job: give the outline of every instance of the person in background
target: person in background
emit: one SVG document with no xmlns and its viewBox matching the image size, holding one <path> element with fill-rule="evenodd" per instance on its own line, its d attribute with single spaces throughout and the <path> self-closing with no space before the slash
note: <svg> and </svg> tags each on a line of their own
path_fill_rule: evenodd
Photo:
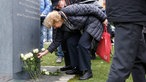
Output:
<svg viewBox="0 0 146 82">
<path fill-rule="evenodd" d="M 129 76 L 131 72 L 136 75 L 138 76 L 139 75 L 141 76 L 141 80 L 138 80 L 138 82 L 146 82 L 145 79 L 145 68 L 144 70 L 146 63 L 146 47 L 145 42 L 142 31 L 144 26 L 146 25 L 146 0 L 106 0 L 106 11 L 108 19 L 109 22 L 113 23 L 113 24 L 115 27 L 115 31 L 114 48 L 115 50 L 113 59 L 108 77 L 107 82 L 126 82 L 126 80 Z M 138 79 L 138 77 L 134 77 L 133 82 L 136 82 L 136 79 Z M 141 70 L 136 70 L 139 69 Z M 139 73 L 141 74 L 138 74 Z"/>
<path fill-rule="evenodd" d="M 59 69 L 62 71 L 66 71 L 66 74 L 74 74 L 78 73 L 76 70 L 77 67 L 76 66 L 77 63 L 76 62 L 77 56 L 74 56 L 77 54 L 73 54 L 75 53 L 73 52 L 78 50 L 75 48 L 72 50 L 68 49 L 71 48 L 74 46 L 77 46 L 77 43 L 74 42 L 78 42 L 78 41 L 80 37 L 80 33 L 79 31 L 75 32 L 72 32 L 64 31 L 64 41 L 61 42 L 62 48 L 64 55 L 65 66 Z M 66 0 L 52 0 L 53 8 L 55 10 L 60 10 L 62 8 L 71 4 L 70 1 L 74 1 L 72 0 L 68 0 L 68 3 L 66 3 Z M 55 29 L 53 29 L 54 33 L 52 34 L 55 34 L 55 31 L 58 31 Z"/>
<path fill-rule="evenodd" d="M 48 30 L 47 35 L 47 42 L 52 42 L 53 40 L 52 41 L 53 32 L 53 28 L 51 27 L 50 29 L 46 29 Z"/>
<path fill-rule="evenodd" d="M 61 63 L 64 56 L 65 64 L 65 66 L 59 69 L 62 71 L 65 71 L 73 68 L 70 66 L 70 61 L 69 57 L 68 53 L 69 55 L 66 43 L 68 42 L 65 41 L 61 43 L 57 49 L 56 54 L 57 58 L 56 59 L 56 63 Z M 66 0 L 51 0 L 52 2 L 53 11 L 54 10 L 59 10 L 67 5 L 66 4 L 64 1 Z M 57 30 L 53 29 L 53 33 L 54 35 L 54 32 Z M 53 35 L 53 37 L 53 38 L 57 36 Z M 65 35 L 64 38 L 67 38 Z"/>
<path fill-rule="evenodd" d="M 41 23 L 41 27 L 40 40 L 40 48 L 44 48 L 43 47 L 44 42 L 46 42 L 48 38 L 47 39 L 48 36 L 47 35 L 49 34 L 49 36 L 51 36 L 53 35 L 50 35 L 50 30 L 51 31 L 50 29 L 48 33 L 48 31 L 48 30 L 42 23 L 44 19 L 47 15 L 48 13 L 52 11 L 52 4 L 50 0 L 40 0 L 40 11 Z M 49 38 L 50 40 L 52 39 L 50 38 Z"/>
<path fill-rule="evenodd" d="M 62 50 L 62 46 L 60 45 L 57 49 L 56 54 L 57 56 L 56 63 L 61 63 L 63 59 L 64 55 L 63 51 Z"/>
</svg>

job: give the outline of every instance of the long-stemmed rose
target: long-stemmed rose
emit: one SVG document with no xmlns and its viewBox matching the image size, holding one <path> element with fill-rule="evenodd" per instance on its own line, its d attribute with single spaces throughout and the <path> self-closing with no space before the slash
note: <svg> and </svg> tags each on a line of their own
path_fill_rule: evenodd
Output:
<svg viewBox="0 0 146 82">
<path fill-rule="evenodd" d="M 40 75 L 41 74 L 40 69 L 40 61 L 38 57 L 37 56 L 38 52 L 39 54 L 39 50 L 37 49 L 33 49 L 32 52 L 27 53 L 25 54 L 21 53 L 20 56 L 21 60 L 22 58 L 23 63 L 23 67 L 24 71 L 28 72 L 28 73 L 32 79 L 37 79 Z"/>
<path fill-rule="evenodd" d="M 38 53 L 43 52 L 47 49 L 43 48 L 39 51 L 39 49 L 33 49 L 32 52 L 27 53 L 25 54 L 21 53 L 20 56 L 21 59 L 23 63 L 23 67 L 24 71 L 28 72 L 28 74 L 29 74 L 31 78 L 36 80 L 41 74 L 48 75 L 54 75 L 55 76 L 60 74 L 60 72 L 61 71 L 57 70 L 54 72 L 47 71 L 46 69 L 43 69 L 41 72 L 40 67 L 40 60 L 37 55 Z"/>
</svg>

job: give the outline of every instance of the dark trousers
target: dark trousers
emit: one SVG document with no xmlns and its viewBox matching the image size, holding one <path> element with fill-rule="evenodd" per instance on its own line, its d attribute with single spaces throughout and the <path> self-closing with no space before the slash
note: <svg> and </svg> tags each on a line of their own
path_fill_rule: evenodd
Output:
<svg viewBox="0 0 146 82">
<path fill-rule="evenodd" d="M 78 58 L 79 60 L 78 55 L 77 47 L 80 37 L 81 37 L 81 33 L 79 32 L 75 32 L 77 33 L 72 33 L 72 36 L 71 34 L 70 38 L 67 39 L 67 45 L 69 53 L 70 58 L 70 62 L 71 66 L 77 68 L 75 69 L 79 69 L 79 65 L 78 61 L 79 63 Z"/>
<path fill-rule="evenodd" d="M 136 58 L 136 61 L 134 66 L 132 70 L 132 72 L 133 82 L 146 82 L 145 73 L 146 75 L 146 64 L 141 61 L 140 59 Z M 146 44 L 146 33 L 144 33 L 145 44 Z M 144 56 L 144 58 L 145 58 L 145 57 Z M 145 46 L 146 46 L 146 45 L 145 45 Z"/>
<path fill-rule="evenodd" d="M 64 32 L 64 41 L 62 41 L 62 45 L 61 43 L 64 54 L 65 66 L 70 66 L 74 68 L 75 67 L 79 67 L 77 66 L 78 62 L 77 64 L 78 60 L 77 51 L 77 45 L 81 35 L 80 31 L 75 31 L 77 32 Z"/>
<path fill-rule="evenodd" d="M 78 56 L 79 60 L 78 58 L 79 62 L 79 64 L 78 62 L 79 66 L 80 71 L 92 70 L 91 69 L 91 61 L 90 56 L 91 52 L 90 54 L 91 43 L 92 39 L 93 39 L 91 35 L 85 31 L 85 33 L 84 31 L 79 41 L 77 49 L 78 49 Z"/>
<path fill-rule="evenodd" d="M 133 82 L 146 82 L 145 73 L 146 75 L 145 69 L 145 65 L 140 61 L 142 60 L 136 59 L 135 65 L 134 66 L 132 70 L 132 74 Z"/>
<path fill-rule="evenodd" d="M 64 40 L 61 45 L 62 46 L 62 50 L 64 54 L 64 58 L 65 66 L 71 66 L 70 60 L 70 56 L 68 50 L 67 43 L 66 45 L 67 41 L 65 40 Z"/>
<path fill-rule="evenodd" d="M 113 60 L 110 71 L 107 82 L 125 82 L 132 70 L 134 66 L 137 61 L 137 59 L 138 59 L 142 62 L 145 63 L 146 61 L 146 56 L 145 58 L 146 52 L 146 48 L 142 32 L 143 27 L 144 26 L 133 23 L 115 23 L 115 50 Z M 137 65 L 142 66 L 142 64 L 140 63 L 140 64 Z"/>
</svg>

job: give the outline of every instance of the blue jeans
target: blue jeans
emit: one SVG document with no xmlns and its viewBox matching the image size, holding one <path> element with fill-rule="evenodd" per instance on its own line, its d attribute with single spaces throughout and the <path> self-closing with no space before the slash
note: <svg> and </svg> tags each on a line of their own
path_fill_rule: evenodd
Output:
<svg viewBox="0 0 146 82">
<path fill-rule="evenodd" d="M 52 36 L 53 32 L 51 31 L 53 31 L 52 26 L 51 28 L 47 30 L 47 39 L 48 41 L 52 41 Z"/>
<path fill-rule="evenodd" d="M 64 53 L 63 53 L 61 45 L 57 48 L 57 56 L 59 57 L 63 57 L 64 55 Z"/>
<path fill-rule="evenodd" d="M 46 27 L 42 25 L 40 31 L 41 29 L 40 36 L 40 49 L 43 48 L 43 44 L 46 40 L 47 42 L 47 28 Z"/>
</svg>

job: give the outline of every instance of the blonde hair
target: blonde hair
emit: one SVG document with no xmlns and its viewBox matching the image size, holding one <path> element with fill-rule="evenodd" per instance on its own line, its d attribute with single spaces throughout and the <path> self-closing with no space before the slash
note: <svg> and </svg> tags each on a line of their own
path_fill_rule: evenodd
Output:
<svg viewBox="0 0 146 82">
<path fill-rule="evenodd" d="M 49 13 L 44 20 L 43 25 L 47 27 L 48 28 L 49 28 L 55 24 L 57 22 L 62 21 L 61 15 L 57 12 L 59 11 L 53 11 Z"/>
</svg>

